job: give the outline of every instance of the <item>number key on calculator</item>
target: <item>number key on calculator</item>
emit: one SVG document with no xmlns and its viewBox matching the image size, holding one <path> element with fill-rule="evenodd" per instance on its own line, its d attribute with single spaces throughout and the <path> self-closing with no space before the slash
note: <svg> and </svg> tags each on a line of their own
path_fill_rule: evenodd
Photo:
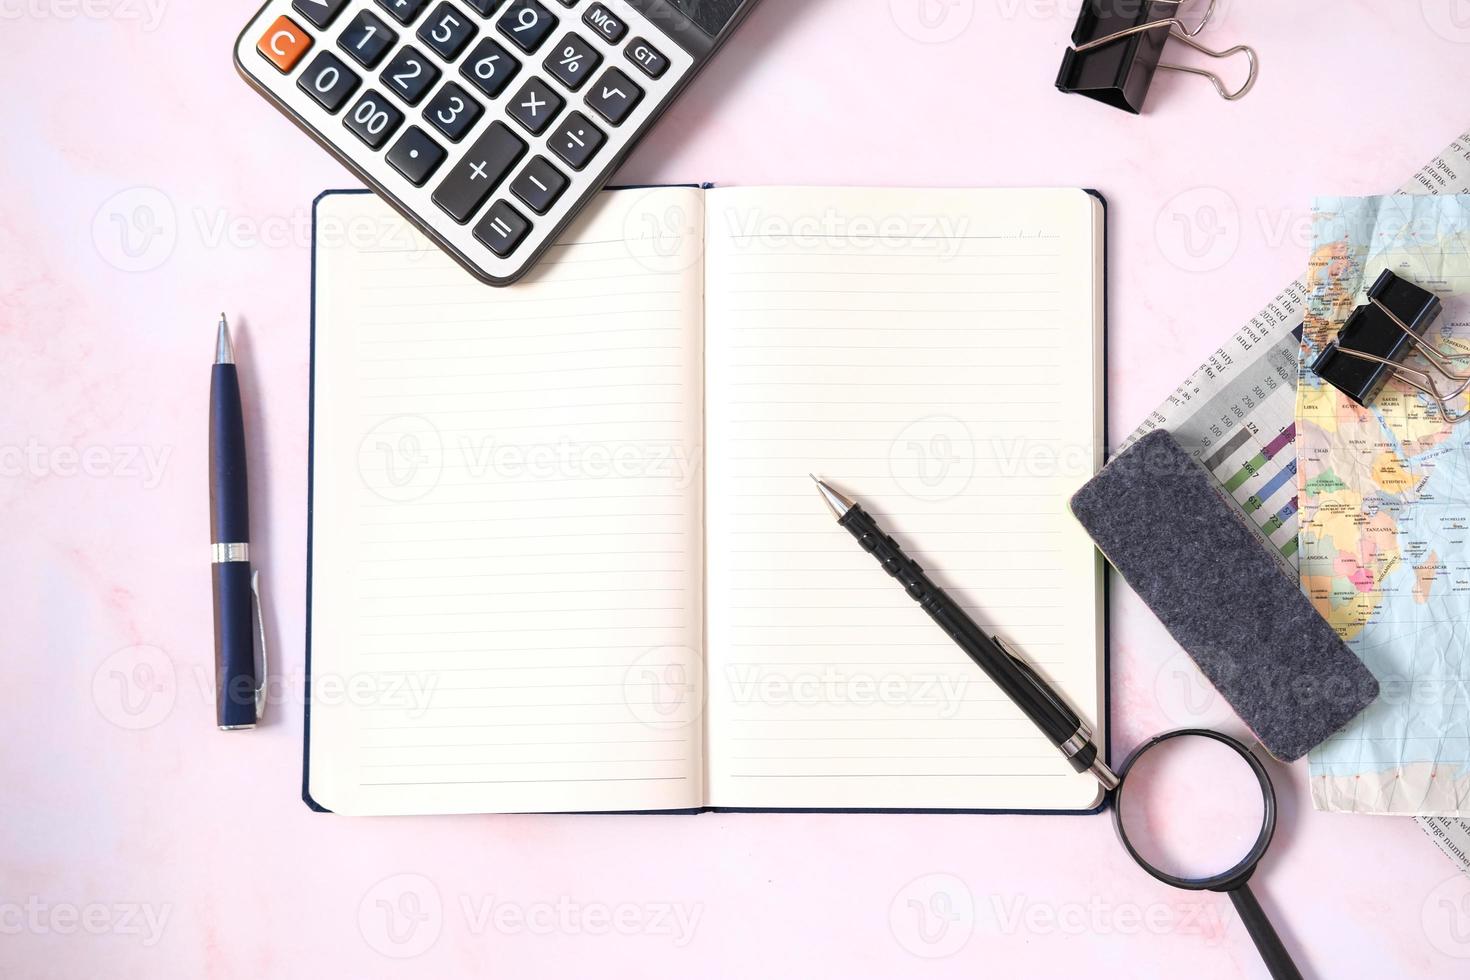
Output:
<svg viewBox="0 0 1470 980">
<path fill-rule="evenodd" d="M 269 0 L 247 25 L 236 43 L 235 62 L 245 79 L 480 280 L 506 286 L 528 272 L 735 28 L 757 0 Z"/>
</svg>

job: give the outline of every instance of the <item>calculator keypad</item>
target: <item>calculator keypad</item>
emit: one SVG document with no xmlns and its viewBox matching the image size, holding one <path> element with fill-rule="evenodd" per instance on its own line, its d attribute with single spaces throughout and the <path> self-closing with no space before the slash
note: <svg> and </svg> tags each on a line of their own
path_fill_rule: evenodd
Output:
<svg viewBox="0 0 1470 980">
<path fill-rule="evenodd" d="M 367 10 L 360 10 L 338 39 L 338 46 L 365 68 L 375 68 L 397 41 L 397 35 L 379 18 Z"/>
<path fill-rule="evenodd" d="M 643 96 L 643 90 L 617 68 L 609 68 L 587 93 L 586 101 L 598 114 L 614 125 L 621 124 L 631 113 Z"/>
<path fill-rule="evenodd" d="M 569 180 L 543 157 L 538 156 L 529 163 L 509 186 L 513 194 L 539 215 L 545 215 L 568 187 Z"/>
<path fill-rule="evenodd" d="M 294 0 L 292 8 L 314 26 L 319 29 L 328 28 L 350 0 Z"/>
<path fill-rule="evenodd" d="M 358 87 L 361 81 L 360 77 L 330 51 L 321 51 L 298 79 L 298 86 L 329 113 L 335 114 Z"/>
<path fill-rule="evenodd" d="M 363 175 L 480 277 L 499 283 L 514 280 L 582 205 L 695 65 L 695 60 L 633 6 L 592 0 L 269 0 L 240 39 L 236 57 L 251 79 Z"/>
<path fill-rule="evenodd" d="M 404 114 L 382 95 L 370 88 L 350 109 L 345 120 L 346 127 L 371 148 L 377 149 L 382 147 L 404 121 Z"/>
<path fill-rule="evenodd" d="M 456 9 L 452 4 L 445 2 L 438 6 L 419 28 L 417 34 L 422 42 L 446 61 L 453 61 L 479 30 L 467 16 Z"/>
<path fill-rule="evenodd" d="M 565 106 L 565 101 L 545 82 L 533 76 L 510 99 L 505 108 L 508 114 L 533 134 L 541 134 Z"/>
<path fill-rule="evenodd" d="M 425 108 L 423 114 L 425 119 L 451 141 L 459 142 L 481 116 L 483 109 L 480 103 L 454 82 L 447 82 Z"/>
<path fill-rule="evenodd" d="M 585 168 L 606 140 L 605 135 L 582 114 L 574 111 L 555 132 L 550 141 L 551 150 L 571 167 L 579 171 Z"/>
<path fill-rule="evenodd" d="M 574 92 L 580 89 L 588 77 L 590 77 L 602 60 L 601 54 L 584 39 L 572 32 L 559 41 L 543 64 L 543 68 L 565 87 Z"/>
<path fill-rule="evenodd" d="M 313 44 L 312 36 L 288 17 L 282 14 L 258 41 L 257 50 L 282 73 L 289 73 Z"/>
<path fill-rule="evenodd" d="M 439 70 L 426 57 L 412 47 L 405 46 L 398 51 L 380 75 L 382 84 L 409 105 L 417 105 L 439 78 Z"/>
<path fill-rule="evenodd" d="M 519 70 L 520 64 L 509 52 L 494 40 L 487 37 L 479 42 L 464 61 L 460 73 L 489 98 L 497 97 Z"/>
<path fill-rule="evenodd" d="M 662 77 L 669 67 L 670 60 L 644 38 L 639 37 L 631 41 L 625 51 L 626 57 L 650 78 L 656 80 Z"/>
<path fill-rule="evenodd" d="M 387 155 L 388 162 L 415 186 L 422 186 L 444 161 L 447 153 L 422 130 L 415 126 L 410 126 Z"/>
<path fill-rule="evenodd" d="M 377 0 L 378 4 L 402 24 L 410 25 L 427 4 L 428 0 Z"/>
<path fill-rule="evenodd" d="M 497 29 L 524 52 L 529 53 L 536 51 L 556 27 L 558 19 L 536 0 L 513 0 L 497 21 Z"/>
<path fill-rule="evenodd" d="M 610 43 L 617 43 L 627 33 L 627 25 L 621 18 L 617 16 L 603 3 L 594 3 L 583 16 L 583 22 L 604 40 Z"/>
<path fill-rule="evenodd" d="M 499 256 L 504 257 L 510 254 L 531 229 L 531 224 L 509 204 L 498 200 L 489 210 L 474 230 L 475 237 Z"/>
<path fill-rule="evenodd" d="M 433 201 L 461 225 L 467 222 L 525 153 L 528 145 L 520 139 L 503 123 L 497 121 L 471 146 L 444 181 L 433 193 Z"/>
</svg>

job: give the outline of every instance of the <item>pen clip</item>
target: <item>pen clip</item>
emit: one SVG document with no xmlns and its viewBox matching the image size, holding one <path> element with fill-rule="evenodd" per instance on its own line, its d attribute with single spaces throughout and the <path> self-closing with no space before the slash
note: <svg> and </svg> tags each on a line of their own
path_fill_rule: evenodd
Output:
<svg viewBox="0 0 1470 980">
<path fill-rule="evenodd" d="M 262 605 L 258 585 L 260 574 L 258 570 L 253 570 L 251 579 L 252 605 L 254 613 L 260 658 L 257 674 L 257 687 L 254 693 L 256 718 L 258 723 L 264 716 L 268 678 L 268 655 Z"/>
<path fill-rule="evenodd" d="M 1055 705 L 1058 709 L 1077 718 L 1080 724 L 1090 730 L 1083 715 L 1060 693 L 1057 686 L 1044 676 L 1040 672 L 1025 655 L 998 634 L 993 634 L 992 639 L 996 644 L 1032 682 L 1040 694 Z"/>
<path fill-rule="evenodd" d="M 1035 668 L 1028 658 L 999 635 L 994 633 L 992 640 L 1032 681 L 1042 695 L 1075 718 L 1077 727 L 1072 736 L 1058 746 L 1073 768 L 1079 773 L 1089 772 L 1106 791 L 1113 791 L 1120 783 L 1120 778 L 1107 766 L 1103 753 L 1103 747 L 1093 743 L 1095 731 L 1083 713 L 1075 708 L 1061 691 Z M 1083 751 L 1092 748 L 1092 756 L 1082 756 Z"/>
</svg>

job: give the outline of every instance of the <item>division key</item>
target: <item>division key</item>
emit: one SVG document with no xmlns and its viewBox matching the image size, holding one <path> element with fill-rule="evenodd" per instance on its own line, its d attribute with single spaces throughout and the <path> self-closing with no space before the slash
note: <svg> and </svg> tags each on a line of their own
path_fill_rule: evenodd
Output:
<svg viewBox="0 0 1470 980">
<path fill-rule="evenodd" d="M 461 225 L 467 222 L 527 151 L 527 144 L 517 137 L 504 123 L 496 121 L 473 143 L 448 176 L 433 192 L 433 201 Z"/>
</svg>

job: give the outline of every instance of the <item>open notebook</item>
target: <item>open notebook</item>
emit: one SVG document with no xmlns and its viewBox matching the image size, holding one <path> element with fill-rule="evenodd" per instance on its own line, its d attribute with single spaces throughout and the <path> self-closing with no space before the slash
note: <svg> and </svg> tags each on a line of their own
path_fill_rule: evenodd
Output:
<svg viewBox="0 0 1470 980">
<path fill-rule="evenodd" d="M 1104 600 L 1100 560 L 1065 504 L 1103 457 L 1103 202 L 1080 190 L 664 189 L 608 191 L 525 283 L 501 291 L 476 283 L 370 194 L 324 194 L 316 213 L 309 592 L 307 802 L 345 814 L 772 808 L 1089 810 L 1099 802 L 1096 782 L 1076 772 L 834 521 L 807 477 L 813 471 L 863 502 L 985 624 L 1023 649 L 1100 729 L 1105 715 Z"/>
</svg>

